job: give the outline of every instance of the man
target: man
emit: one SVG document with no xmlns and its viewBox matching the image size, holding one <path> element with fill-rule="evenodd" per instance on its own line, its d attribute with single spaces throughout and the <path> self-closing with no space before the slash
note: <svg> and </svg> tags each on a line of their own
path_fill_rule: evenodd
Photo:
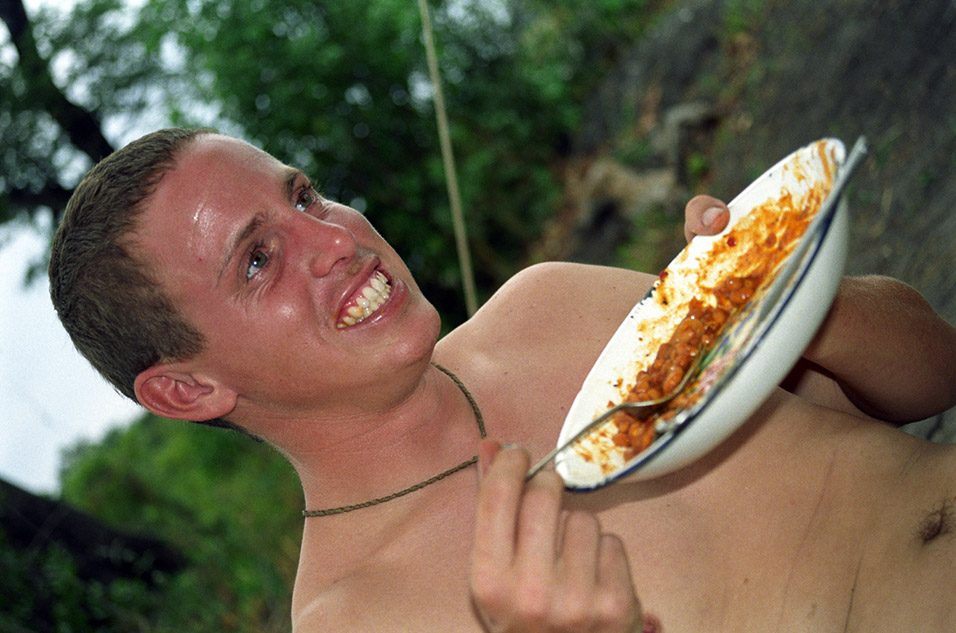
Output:
<svg viewBox="0 0 956 633">
<path fill-rule="evenodd" d="M 295 631 L 897 631 L 954 631 L 953 583 L 956 578 L 956 449 L 906 436 L 875 417 L 898 422 L 925 417 L 956 403 L 956 334 L 914 291 L 884 278 L 847 279 L 804 361 L 743 427 L 708 456 L 678 472 L 649 482 L 617 484 L 588 494 L 566 495 L 552 472 L 523 482 L 530 459 L 551 449 L 572 398 L 606 341 L 654 278 L 630 271 L 559 263 L 534 266 L 512 279 L 467 322 L 437 342 L 440 321 L 398 256 L 358 212 L 319 197 L 304 174 L 237 140 L 213 134 L 170 130 L 156 133 L 129 145 L 92 171 L 75 193 L 53 247 L 50 272 L 53 301 L 79 349 L 121 389 L 158 415 L 195 421 L 224 420 L 274 445 L 298 469 L 307 510 L 346 509 L 306 519 L 293 606 Z M 687 234 L 718 231 L 727 218 L 725 206 L 702 196 L 688 204 Z M 480 427 L 492 438 L 522 447 L 501 450 L 497 441 L 479 442 Z M 467 466 L 478 451 L 480 476 Z"/>
</svg>

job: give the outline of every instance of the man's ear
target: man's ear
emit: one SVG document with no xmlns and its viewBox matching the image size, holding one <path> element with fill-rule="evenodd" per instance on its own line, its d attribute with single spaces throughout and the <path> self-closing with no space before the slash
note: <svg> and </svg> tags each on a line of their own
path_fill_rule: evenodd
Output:
<svg viewBox="0 0 956 633">
<path fill-rule="evenodd" d="M 203 421 L 226 416 L 235 408 L 237 398 L 236 393 L 213 381 L 199 377 L 172 364 L 159 363 L 140 373 L 134 381 L 134 389 L 138 400 L 145 408 L 156 415 L 167 418 L 195 421 Z"/>
</svg>

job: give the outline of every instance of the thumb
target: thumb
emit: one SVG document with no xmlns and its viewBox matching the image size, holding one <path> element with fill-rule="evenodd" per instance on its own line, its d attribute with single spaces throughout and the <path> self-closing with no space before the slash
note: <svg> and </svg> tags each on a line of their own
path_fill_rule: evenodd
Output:
<svg viewBox="0 0 956 633">
<path fill-rule="evenodd" d="M 726 204 L 716 198 L 705 195 L 698 195 L 688 202 L 685 208 L 685 238 L 689 242 L 697 235 L 714 235 L 725 229 L 730 219 L 730 215 Z"/>
</svg>

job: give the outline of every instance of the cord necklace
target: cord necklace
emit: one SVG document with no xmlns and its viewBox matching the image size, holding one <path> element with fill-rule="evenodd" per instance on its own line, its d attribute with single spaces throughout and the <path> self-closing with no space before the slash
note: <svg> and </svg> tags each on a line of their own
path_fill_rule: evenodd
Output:
<svg viewBox="0 0 956 633">
<path fill-rule="evenodd" d="M 349 512 L 387 502 L 416 491 L 445 478 L 478 462 L 476 455 L 449 469 L 411 486 L 397 492 L 361 503 L 348 505 L 330 509 L 312 510 L 304 509 L 302 513 L 305 518 L 327 516 Z M 457 376 L 446 368 L 433 362 L 431 364 L 451 378 L 464 395 L 471 406 L 476 419 L 481 438 L 485 439 L 486 435 L 482 414 L 474 398 Z"/>
</svg>

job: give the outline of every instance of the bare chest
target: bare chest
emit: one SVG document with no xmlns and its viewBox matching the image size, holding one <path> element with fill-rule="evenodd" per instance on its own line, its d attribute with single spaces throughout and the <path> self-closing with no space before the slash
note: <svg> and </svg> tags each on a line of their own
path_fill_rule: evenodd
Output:
<svg viewBox="0 0 956 633">
<path fill-rule="evenodd" d="M 886 462 L 876 467 L 863 467 L 854 456 L 881 449 L 875 444 L 841 446 L 825 459 L 779 459 L 774 465 L 772 478 L 760 478 L 742 468 L 732 480 L 719 481 L 724 473 L 711 471 L 716 487 L 695 489 L 695 482 L 676 482 L 671 489 L 619 491 L 637 501 L 629 505 L 610 498 L 600 516 L 605 529 L 624 535 L 639 596 L 646 611 L 658 616 L 667 631 L 749 631 L 753 630 L 834 632 L 888 630 L 927 631 L 956 630 L 956 468 L 950 450 L 900 451 L 892 444 Z"/>
<path fill-rule="evenodd" d="M 401 518 L 380 523 L 373 509 L 364 509 L 365 516 L 356 515 L 336 526 L 304 539 L 293 611 L 294 631 L 308 633 L 360 630 L 367 633 L 481 631 L 471 612 L 467 573 L 472 538 L 476 473 L 471 467 L 408 497 L 409 507 Z"/>
</svg>

